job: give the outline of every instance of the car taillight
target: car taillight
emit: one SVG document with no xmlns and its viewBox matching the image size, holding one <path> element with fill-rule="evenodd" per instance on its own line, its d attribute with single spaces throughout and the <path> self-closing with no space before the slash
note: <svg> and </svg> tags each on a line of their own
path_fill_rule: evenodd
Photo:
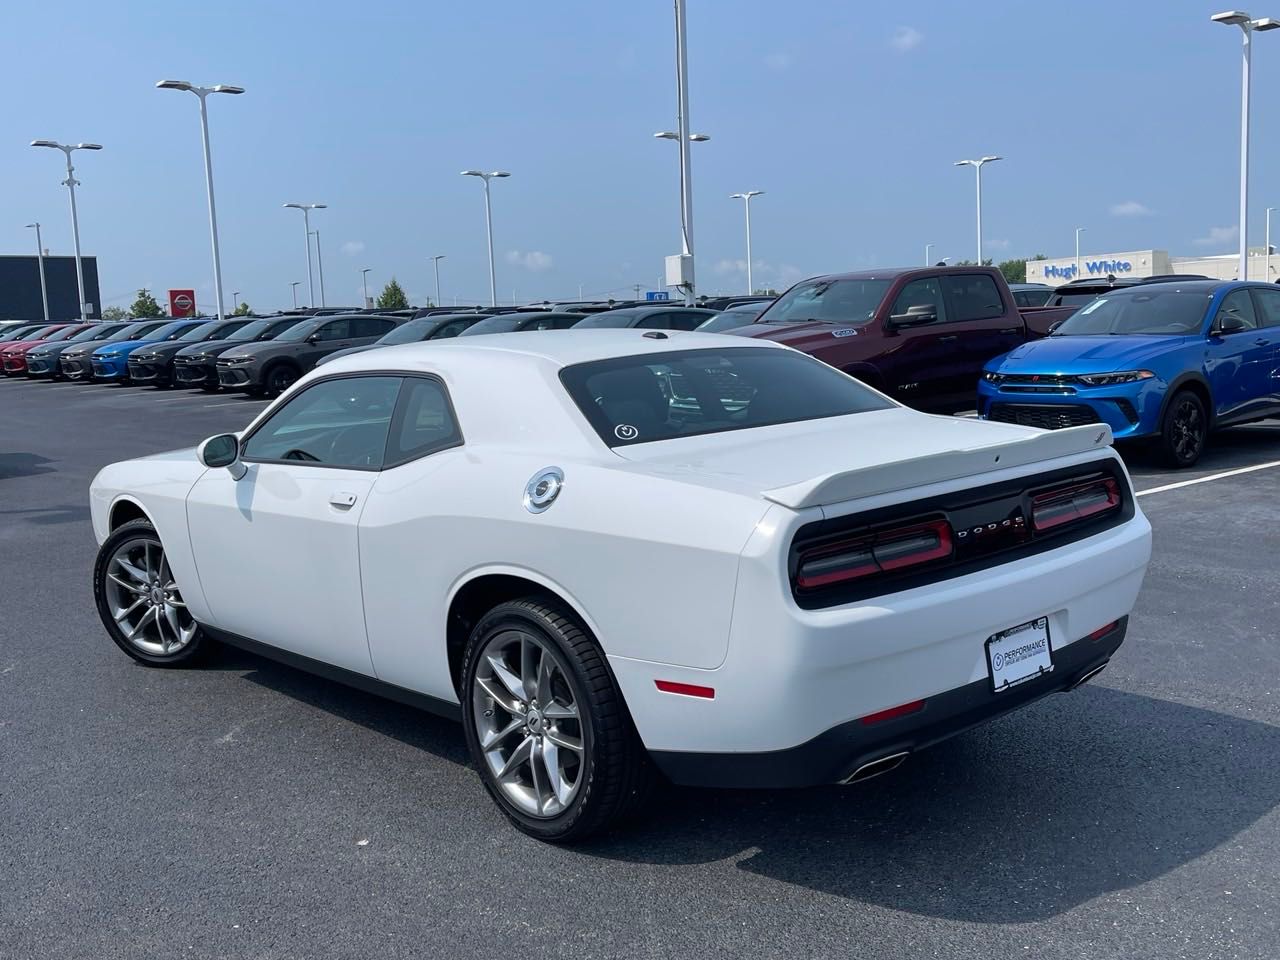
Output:
<svg viewBox="0 0 1280 960">
<path fill-rule="evenodd" d="M 807 551 L 800 556 L 796 579 L 796 586 L 803 590 L 814 589 L 891 571 L 897 571 L 950 557 L 953 550 L 952 529 L 944 519 L 917 524 L 885 530 Z"/>
<path fill-rule="evenodd" d="M 1120 489 L 1116 480 L 1111 477 L 1103 477 L 1087 482 L 1074 484 L 1060 489 L 1047 491 L 1033 496 L 1031 502 L 1031 518 L 1034 531 L 1043 532 L 1080 520 L 1100 515 L 1119 508 L 1121 503 Z"/>
</svg>

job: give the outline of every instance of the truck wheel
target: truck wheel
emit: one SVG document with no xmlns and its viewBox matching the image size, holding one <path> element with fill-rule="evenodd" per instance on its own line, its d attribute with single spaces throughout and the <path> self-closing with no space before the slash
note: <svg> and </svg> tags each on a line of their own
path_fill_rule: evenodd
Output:
<svg viewBox="0 0 1280 960">
<path fill-rule="evenodd" d="M 577 841 L 609 827 L 644 803 L 654 782 L 653 770 L 599 646 L 564 610 L 539 598 L 527 598 L 500 604 L 485 615 L 475 626 L 465 650 L 461 689 L 465 735 L 471 755 L 493 800 L 517 828 L 536 839 L 553 842 Z"/>
<path fill-rule="evenodd" d="M 1208 419 L 1204 404 L 1196 393 L 1190 390 L 1181 390 L 1167 404 L 1162 420 L 1159 442 L 1162 457 L 1171 467 L 1186 468 L 1196 463 L 1203 452 L 1208 434 Z"/>
</svg>

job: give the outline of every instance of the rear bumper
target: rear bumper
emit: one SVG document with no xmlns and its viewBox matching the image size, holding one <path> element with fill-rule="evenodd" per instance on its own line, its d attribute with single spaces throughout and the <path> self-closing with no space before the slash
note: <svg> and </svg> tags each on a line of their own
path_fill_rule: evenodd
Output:
<svg viewBox="0 0 1280 960">
<path fill-rule="evenodd" d="M 1097 639 L 1080 639 L 1054 650 L 1054 672 L 996 694 L 985 678 L 929 698 L 918 712 L 868 725 L 856 719 L 829 729 L 805 743 L 789 749 L 760 753 L 707 753 L 654 751 L 650 755 L 662 772 L 675 783 L 691 786 L 746 788 L 776 788 L 812 786 L 843 782 L 862 766 L 888 757 L 913 753 L 1027 705 L 1051 693 L 1069 691 L 1105 666 L 1126 638 L 1128 617 L 1123 617 L 1112 630 Z"/>
</svg>

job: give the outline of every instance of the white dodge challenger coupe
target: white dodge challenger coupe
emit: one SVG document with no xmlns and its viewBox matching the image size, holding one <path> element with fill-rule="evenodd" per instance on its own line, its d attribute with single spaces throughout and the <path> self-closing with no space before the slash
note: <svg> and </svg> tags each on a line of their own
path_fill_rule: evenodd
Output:
<svg viewBox="0 0 1280 960">
<path fill-rule="evenodd" d="M 658 772 L 683 785 L 772 787 L 854 782 L 892 768 L 914 751 L 1098 674 L 1120 646 L 1150 555 L 1150 531 L 1104 425 L 1052 431 L 915 413 L 813 358 L 766 341 L 634 329 L 507 334 L 388 348 L 337 360 L 301 380 L 240 433 L 217 436 L 189 449 L 108 465 L 92 482 L 96 603 L 107 632 L 124 652 L 149 666 L 193 665 L 219 640 L 460 719 L 485 787 L 518 829 L 551 842 L 582 838 L 635 809 Z"/>
</svg>

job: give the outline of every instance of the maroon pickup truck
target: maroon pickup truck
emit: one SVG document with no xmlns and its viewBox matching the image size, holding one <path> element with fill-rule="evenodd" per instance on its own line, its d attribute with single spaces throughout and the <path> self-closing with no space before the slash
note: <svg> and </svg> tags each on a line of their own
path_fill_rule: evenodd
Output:
<svg viewBox="0 0 1280 960">
<path fill-rule="evenodd" d="M 1052 325 L 1070 315 L 1077 307 L 1018 308 L 1001 273 L 995 268 L 962 266 L 876 270 L 826 276 L 800 282 L 781 295 L 754 323 L 732 333 L 778 341 L 812 355 L 918 409 L 945 412 L 974 408 L 978 378 L 986 362 L 1026 341 L 1044 336 Z"/>
</svg>

